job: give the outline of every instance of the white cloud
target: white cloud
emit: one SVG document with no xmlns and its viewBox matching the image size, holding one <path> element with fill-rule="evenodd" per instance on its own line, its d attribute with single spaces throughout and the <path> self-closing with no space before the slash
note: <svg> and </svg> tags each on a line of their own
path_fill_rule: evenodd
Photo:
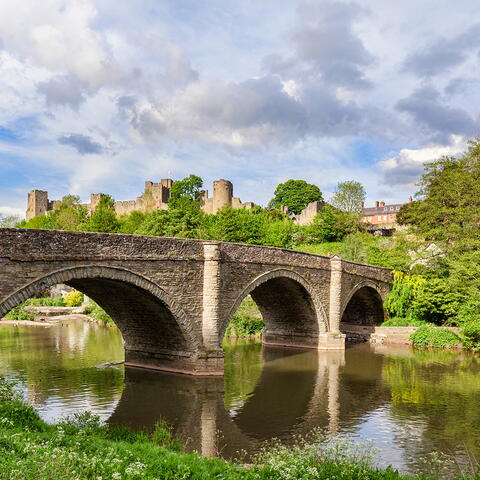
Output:
<svg viewBox="0 0 480 480">
<path fill-rule="evenodd" d="M 414 189 L 416 183 L 419 179 L 423 171 L 423 167 L 425 163 L 447 155 L 454 156 L 465 150 L 466 146 L 466 142 L 463 137 L 451 135 L 450 140 L 450 144 L 445 146 L 439 145 L 416 149 L 401 149 L 396 155 L 379 162 L 378 166 L 383 174 L 383 181 L 388 185 L 398 186 L 404 189 Z"/>
<path fill-rule="evenodd" d="M 25 211 L 19 208 L 12 207 L 8 206 L 4 206 L 0 205 L 0 215 L 7 216 L 17 216 L 23 218 L 25 214 Z"/>
</svg>

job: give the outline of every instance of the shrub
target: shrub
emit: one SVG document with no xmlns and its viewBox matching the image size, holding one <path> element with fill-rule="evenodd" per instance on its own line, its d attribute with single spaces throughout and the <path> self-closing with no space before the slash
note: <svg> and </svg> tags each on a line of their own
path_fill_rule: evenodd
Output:
<svg viewBox="0 0 480 480">
<path fill-rule="evenodd" d="M 429 325 L 426 325 L 421 327 L 415 332 L 410 335 L 410 340 L 414 346 L 421 347 L 449 348 L 461 344 L 462 340 L 457 334 L 452 331 L 445 328 L 440 328 Z"/>
<path fill-rule="evenodd" d="M 89 316 L 102 323 L 107 324 L 112 324 L 114 323 L 112 319 L 100 306 L 90 299 L 88 304 L 85 309 L 84 313 Z"/>
<path fill-rule="evenodd" d="M 84 294 L 81 292 L 77 290 L 72 290 L 72 291 L 66 294 L 64 300 L 65 306 L 70 307 L 76 307 L 82 305 L 82 304 L 84 300 Z"/>
<path fill-rule="evenodd" d="M 24 307 L 28 305 L 27 301 L 10 310 L 5 316 L 5 318 L 17 321 L 33 321 L 36 315 L 35 313 L 26 311 Z"/>
</svg>

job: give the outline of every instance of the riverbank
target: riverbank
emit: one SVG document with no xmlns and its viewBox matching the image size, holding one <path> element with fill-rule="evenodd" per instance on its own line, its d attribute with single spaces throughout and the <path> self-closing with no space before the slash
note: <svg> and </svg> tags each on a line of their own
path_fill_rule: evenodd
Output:
<svg viewBox="0 0 480 480">
<path fill-rule="evenodd" d="M 378 469 L 370 465 L 368 451 L 357 450 L 353 453 L 346 444 L 325 442 L 326 436 L 311 442 L 301 441 L 294 447 L 275 446 L 261 453 L 251 465 L 239 465 L 217 458 L 204 458 L 195 453 L 191 454 L 184 453 L 181 443 L 175 439 L 166 423 L 158 423 L 151 432 L 135 432 L 119 426 L 101 425 L 96 417 L 89 414 L 78 415 L 56 424 L 50 425 L 41 420 L 37 412 L 18 397 L 9 383 L 0 380 L 0 478 L 5 479 L 31 479 L 40 480 L 58 478 L 63 480 L 86 479 L 118 480 L 123 479 L 240 479 L 325 479 L 329 478 L 350 479 L 398 479 L 427 478 L 401 475 L 392 469 Z"/>
</svg>

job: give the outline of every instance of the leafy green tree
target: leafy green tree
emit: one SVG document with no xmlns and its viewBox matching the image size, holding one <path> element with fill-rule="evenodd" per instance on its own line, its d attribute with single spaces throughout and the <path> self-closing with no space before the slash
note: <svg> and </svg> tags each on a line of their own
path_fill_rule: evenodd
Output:
<svg viewBox="0 0 480 480">
<path fill-rule="evenodd" d="M 356 181 L 346 181 L 338 183 L 332 199 L 330 203 L 337 208 L 345 212 L 361 214 L 362 212 L 363 204 L 366 198 L 366 193 L 362 184 Z"/>
<path fill-rule="evenodd" d="M 102 232 L 113 233 L 118 231 L 120 227 L 120 222 L 117 218 L 114 207 L 114 201 L 110 195 L 102 195 L 98 204 L 95 210 L 85 223 L 83 225 L 83 230 L 93 232 Z"/>
<path fill-rule="evenodd" d="M 476 242 L 480 234 L 480 137 L 470 142 L 467 152 L 459 158 L 451 157 L 445 157 L 425 165 L 425 172 L 419 183 L 420 189 L 416 195 L 417 201 L 403 206 L 397 217 L 400 224 L 409 224 L 415 232 L 441 245 L 447 250 L 469 248 Z"/>
<path fill-rule="evenodd" d="M 176 208 L 181 208 L 181 200 L 185 201 L 185 199 L 193 201 L 198 201 L 201 189 L 203 185 L 203 180 L 199 177 L 192 174 L 179 181 L 174 181 L 171 190 L 171 197 L 169 200 L 169 206 Z"/>
<path fill-rule="evenodd" d="M 217 239 L 222 241 L 246 243 L 251 244 L 262 244 L 265 230 L 265 217 L 259 208 L 251 210 L 242 209 L 237 209 L 227 206 L 220 210 L 217 215 L 218 219 L 216 225 L 216 231 Z"/>
<path fill-rule="evenodd" d="M 140 227 L 146 218 L 146 214 L 142 212 L 138 211 L 132 211 L 129 215 L 125 215 L 121 216 L 119 220 L 120 224 L 119 233 L 131 234 L 135 233 Z"/>
<path fill-rule="evenodd" d="M 309 203 L 316 201 L 323 201 L 322 193 L 316 185 L 310 184 L 303 180 L 295 180 L 291 179 L 278 185 L 274 193 L 274 197 L 269 204 L 269 208 L 280 208 L 283 206 L 287 206 L 290 211 L 298 215 Z"/>
</svg>

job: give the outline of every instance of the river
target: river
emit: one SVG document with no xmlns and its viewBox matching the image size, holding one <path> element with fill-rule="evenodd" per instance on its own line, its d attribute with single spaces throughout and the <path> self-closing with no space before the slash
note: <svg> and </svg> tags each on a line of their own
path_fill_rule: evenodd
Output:
<svg viewBox="0 0 480 480">
<path fill-rule="evenodd" d="M 28 400 L 48 422 L 87 408 L 109 422 L 150 429 L 159 418 L 167 420 L 192 451 L 196 450 L 205 455 L 217 455 L 238 459 L 240 451 L 246 459 L 266 441 L 275 437 L 287 443 L 296 435 L 306 435 L 316 428 L 358 442 L 371 441 L 375 449 L 377 462 L 381 467 L 390 464 L 401 471 L 414 473 L 430 469 L 432 451 L 456 460 L 450 471 L 454 473 L 480 459 L 480 356 L 463 352 L 445 351 L 416 351 L 406 347 L 390 347 L 364 344 L 350 347 L 344 352 L 333 352 L 265 347 L 257 343 L 241 340 L 226 345 L 225 378 L 200 378 L 101 364 L 123 360 L 122 337 L 117 329 L 78 321 L 67 321 L 54 326 L 5 326 L 0 328 L 0 372 L 22 384 Z"/>
</svg>

